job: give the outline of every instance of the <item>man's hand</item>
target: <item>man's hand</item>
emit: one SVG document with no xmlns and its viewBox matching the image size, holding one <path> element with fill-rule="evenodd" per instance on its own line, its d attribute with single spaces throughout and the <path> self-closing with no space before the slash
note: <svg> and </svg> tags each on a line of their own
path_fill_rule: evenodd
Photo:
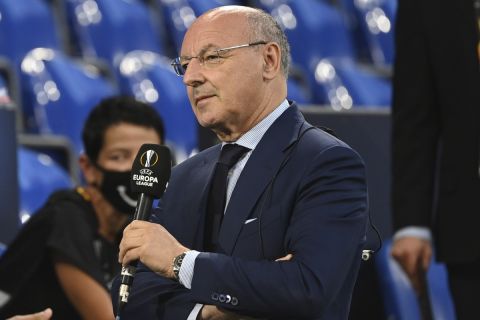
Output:
<svg viewBox="0 0 480 320">
<path fill-rule="evenodd" d="M 217 307 L 218 306 L 210 305 L 204 305 L 201 310 L 197 317 L 197 320 L 254 320 L 254 318 L 238 315 L 234 313 Z"/>
<path fill-rule="evenodd" d="M 52 315 L 52 310 L 49 308 L 48 308 L 44 310 L 44 311 L 33 314 L 25 315 L 20 315 L 10 318 L 6 320 L 47 320 L 51 319 Z"/>
<path fill-rule="evenodd" d="M 153 271 L 167 278 L 173 278 L 172 262 L 175 257 L 189 249 L 183 246 L 164 228 L 161 225 L 144 221 L 135 220 L 124 229 L 123 236 L 120 246 L 119 257 L 119 262 L 124 266 L 128 265 L 131 261 L 139 260 Z"/>
<path fill-rule="evenodd" d="M 417 293 L 420 293 L 422 289 L 422 281 L 423 273 L 426 272 L 429 266 L 432 254 L 432 247 L 430 241 L 414 237 L 403 237 L 393 242 L 391 253 L 402 267 L 408 276 L 413 286 Z"/>
</svg>

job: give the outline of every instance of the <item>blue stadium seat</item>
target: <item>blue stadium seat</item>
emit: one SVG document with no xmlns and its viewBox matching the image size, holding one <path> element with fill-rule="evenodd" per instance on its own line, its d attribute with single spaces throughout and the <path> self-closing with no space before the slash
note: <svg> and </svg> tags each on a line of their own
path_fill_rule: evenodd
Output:
<svg viewBox="0 0 480 320">
<path fill-rule="evenodd" d="M 114 95 L 116 91 L 113 86 L 98 74 L 79 63 L 75 63 L 60 52 L 42 48 L 36 48 L 29 53 L 22 62 L 21 74 L 23 97 L 23 103 L 31 107 L 33 111 L 34 122 L 39 133 L 46 134 L 51 133 L 63 135 L 69 138 L 73 144 L 77 154 L 82 151 L 81 132 L 83 124 L 90 110 L 102 99 L 108 96 Z"/>
<path fill-rule="evenodd" d="M 53 15 L 46 3 L 42 0 L 18 0 L 16 1 L 0 1 L 0 12 L 1 16 L 0 31 L 0 55 L 5 56 L 17 66 L 29 51 L 37 47 L 46 47 L 59 50 L 60 46 L 54 23 Z"/>
<path fill-rule="evenodd" d="M 120 66 L 122 91 L 132 95 L 139 100 L 145 101 L 153 105 L 161 115 L 164 121 L 165 126 L 167 143 L 173 148 L 175 153 L 177 162 L 180 162 L 193 153 L 197 151 L 197 123 L 193 113 L 181 78 L 176 75 L 171 67 L 169 59 L 151 52 L 145 51 L 134 51 L 125 56 Z"/>
<path fill-rule="evenodd" d="M 295 101 L 297 104 L 302 105 L 310 105 L 311 103 L 311 94 L 309 90 L 305 86 L 302 82 L 290 76 L 287 82 L 288 96 L 287 94 L 288 99 Z"/>
<path fill-rule="evenodd" d="M 240 1 L 228 0 L 205 0 L 201 1 L 191 0 L 187 0 L 189 5 L 191 6 L 197 16 L 199 16 L 209 10 L 220 6 L 231 5 L 238 5 Z"/>
<path fill-rule="evenodd" d="M 123 56 L 129 52 L 135 50 L 143 50 L 152 51 L 158 53 L 164 53 L 164 48 L 158 32 L 154 28 L 152 18 L 145 3 L 139 0 L 66 0 L 67 16 L 73 32 L 84 57 L 88 57 L 101 58 L 107 61 L 112 67 L 118 65 Z"/>
<path fill-rule="evenodd" d="M 391 93 L 390 82 L 384 78 L 361 67 L 357 62 L 357 53 L 353 41 L 340 10 L 326 1 L 306 0 L 301 1 L 284 0 L 260 1 L 259 5 L 274 16 L 284 29 L 291 45 L 292 61 L 304 70 L 308 77 L 314 95 L 313 103 L 332 105 L 336 109 L 348 109 L 354 106 L 366 105 L 371 106 L 389 106 L 391 101 Z M 327 69 L 325 62 L 328 62 Z"/>
<path fill-rule="evenodd" d="M 25 121 L 25 131 L 32 133 L 52 133 L 64 135 L 70 138 L 78 153 L 81 149 L 80 136 L 80 129 L 88 112 L 101 98 L 116 93 L 115 89 L 104 80 L 63 54 L 59 49 L 59 43 L 52 13 L 47 3 L 43 0 L 24 0 L 20 1 L 0 1 L 0 11 L 2 18 L 0 25 L 0 54 L 6 55 L 14 64 L 14 68 L 18 74 L 20 79 L 22 98 L 21 104 Z"/>
<path fill-rule="evenodd" d="M 432 311 L 434 319 L 450 320 L 454 320 L 456 319 L 453 302 L 449 289 L 447 271 L 444 265 L 439 263 L 433 263 L 430 268 L 427 274 L 427 279 L 429 286 L 429 293 L 431 304 Z"/>
<path fill-rule="evenodd" d="M 2 105 L 10 102 L 9 94 L 5 80 L 0 73 L 0 105 Z"/>
<path fill-rule="evenodd" d="M 187 29 L 195 19 L 203 13 L 218 6 L 238 4 L 238 1 L 230 0 L 204 0 L 200 1 L 190 0 L 156 0 L 159 2 L 162 9 L 167 30 L 172 39 L 171 39 L 178 53 L 180 51 L 183 39 Z"/>
<path fill-rule="evenodd" d="M 323 59 L 318 61 L 317 65 L 312 71 L 310 78 L 313 83 L 314 100 L 318 103 L 324 104 L 329 104 L 336 110 L 349 109 L 353 107 L 362 107 L 366 106 L 375 107 L 389 107 L 392 93 L 391 83 L 388 79 L 378 76 L 371 71 L 367 70 L 362 70 L 359 65 L 348 59 Z"/>
<path fill-rule="evenodd" d="M 355 59 L 356 54 L 350 34 L 345 24 L 344 19 L 340 11 L 329 3 L 315 0 L 294 1 L 290 0 L 274 0 L 272 1 L 260 1 L 259 5 L 268 12 L 270 12 L 284 29 L 289 40 L 293 62 L 308 69 L 319 59 L 330 57 Z"/>
<path fill-rule="evenodd" d="M 20 222 L 23 223 L 38 209 L 42 206 L 53 191 L 59 189 L 72 187 L 72 183 L 66 171 L 49 157 L 48 155 L 21 147 L 17 151 L 18 161 L 18 176 L 20 191 Z"/>
<path fill-rule="evenodd" d="M 6 245 L 0 242 L 0 257 L 2 256 L 5 251 L 6 251 L 7 247 Z"/>
<path fill-rule="evenodd" d="M 386 315 L 385 319 L 410 320 L 421 320 L 420 308 L 414 291 L 408 278 L 403 270 L 400 266 L 390 255 L 391 245 L 391 240 L 385 241 L 381 251 L 375 256 L 375 264 L 379 281 L 381 292 L 384 299 L 384 304 Z M 432 310 L 432 315 L 434 319 L 450 320 L 455 320 L 454 308 L 448 288 L 446 270 L 443 264 L 433 262 L 430 267 L 427 273 L 429 297 Z"/>
<path fill-rule="evenodd" d="M 376 66 L 391 68 L 394 60 L 394 35 L 395 19 L 398 0 L 369 0 L 367 1 L 341 0 L 344 9 L 353 21 L 351 23 L 356 26 L 356 34 L 362 38 L 358 41 L 364 41 L 369 53 L 369 57 Z"/>
<path fill-rule="evenodd" d="M 186 31 L 191 24 L 197 17 L 193 9 L 189 4 L 187 0 L 157 0 L 160 4 L 162 9 L 163 17 L 167 33 L 170 37 L 178 56 L 178 54 L 180 51 L 184 35 L 185 35 Z"/>
</svg>

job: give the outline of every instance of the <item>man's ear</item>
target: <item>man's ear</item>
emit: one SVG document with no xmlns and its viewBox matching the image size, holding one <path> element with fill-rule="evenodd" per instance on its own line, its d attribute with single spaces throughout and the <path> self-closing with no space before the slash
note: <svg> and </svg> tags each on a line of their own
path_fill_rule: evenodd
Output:
<svg viewBox="0 0 480 320">
<path fill-rule="evenodd" d="M 98 173 L 96 168 L 90 160 L 88 156 L 85 154 L 81 154 L 79 158 L 79 166 L 88 185 L 95 185 L 98 181 Z"/>
<path fill-rule="evenodd" d="M 263 74 L 265 79 L 271 80 L 275 78 L 281 71 L 281 49 L 277 43 L 269 42 L 271 43 L 266 44 L 264 48 L 263 48 L 264 70 Z"/>
</svg>

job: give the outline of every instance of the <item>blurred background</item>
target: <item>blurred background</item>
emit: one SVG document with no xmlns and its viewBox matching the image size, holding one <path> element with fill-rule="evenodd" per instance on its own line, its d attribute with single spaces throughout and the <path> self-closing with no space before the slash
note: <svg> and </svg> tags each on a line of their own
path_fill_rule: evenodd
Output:
<svg viewBox="0 0 480 320">
<path fill-rule="evenodd" d="M 191 23 L 204 12 L 219 5 L 238 4 L 261 8 L 272 14 L 285 31 L 291 45 L 292 65 L 288 82 L 288 97 L 298 103 L 308 120 L 315 125 L 329 127 L 361 154 L 367 165 L 372 219 L 385 239 L 391 237 L 389 188 L 390 180 L 390 113 L 392 64 L 394 57 L 394 32 L 397 0 L 261 0 L 255 1 L 205 0 L 0 0 L 0 166 L 2 174 L 0 181 L 0 248 L 7 246 L 24 223 L 54 190 L 75 185 L 81 181 L 76 160 L 82 150 L 80 133 L 84 120 L 92 107 L 103 98 L 116 94 L 126 94 L 151 104 L 158 110 L 165 122 L 167 144 L 173 149 L 176 164 L 216 142 L 212 134 L 198 126 L 191 109 L 182 80 L 171 70 L 170 61 L 178 54 L 183 36 Z M 379 283 L 379 257 L 363 263 L 352 304 L 351 319 L 391 319 L 386 294 Z M 374 250 L 379 244 L 376 235 L 368 230 L 368 246 Z"/>
</svg>

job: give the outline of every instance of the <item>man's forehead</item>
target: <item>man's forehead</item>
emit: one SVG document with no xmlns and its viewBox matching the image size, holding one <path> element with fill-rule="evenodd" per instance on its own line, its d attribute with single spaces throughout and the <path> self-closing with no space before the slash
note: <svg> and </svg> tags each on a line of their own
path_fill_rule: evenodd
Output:
<svg viewBox="0 0 480 320">
<path fill-rule="evenodd" d="M 202 17 L 197 21 L 195 21 L 185 35 L 181 50 L 181 55 L 191 55 L 200 51 L 208 47 L 219 47 L 227 45 L 235 45 L 237 41 L 242 41 L 247 38 L 246 33 L 246 22 L 245 18 L 236 14 L 229 14 L 227 15 L 223 15 L 210 19 L 210 17 Z"/>
</svg>

